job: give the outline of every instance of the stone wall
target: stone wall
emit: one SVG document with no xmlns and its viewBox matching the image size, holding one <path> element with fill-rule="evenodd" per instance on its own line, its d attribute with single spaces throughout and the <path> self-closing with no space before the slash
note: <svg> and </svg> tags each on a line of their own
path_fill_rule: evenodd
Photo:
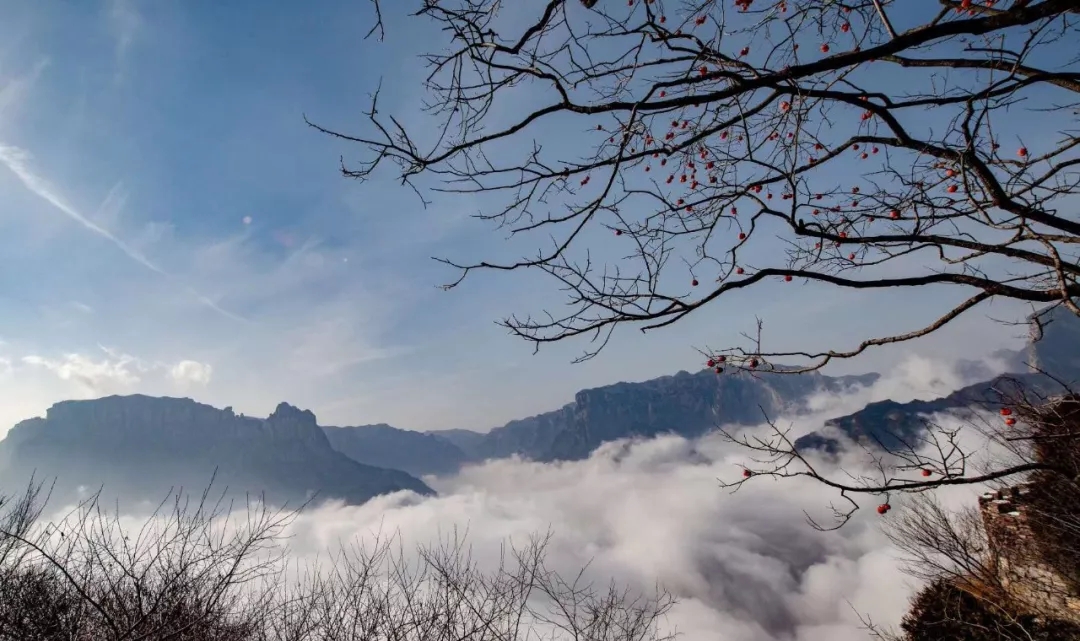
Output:
<svg viewBox="0 0 1080 641">
<path fill-rule="evenodd" d="M 1045 616 L 1080 622 L 1080 596 L 1072 592 L 1064 579 L 1042 560 L 1035 537 L 1029 524 L 1027 498 L 1032 488 L 1025 484 L 985 494 L 979 499 L 980 510 L 992 554 L 996 557 L 1003 587 L 1025 608 Z"/>
</svg>

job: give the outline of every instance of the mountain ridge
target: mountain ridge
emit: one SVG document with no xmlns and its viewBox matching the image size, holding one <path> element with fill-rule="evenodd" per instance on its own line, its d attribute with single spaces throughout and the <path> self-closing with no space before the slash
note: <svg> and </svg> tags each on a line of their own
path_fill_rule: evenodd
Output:
<svg viewBox="0 0 1080 641">
<path fill-rule="evenodd" d="M 187 398 L 153 397 L 139 394 L 86 400 L 62 401 L 51 406 L 44 416 L 19 422 L 0 443 L 0 457 L 5 481 L 17 483 L 30 475 L 56 477 L 61 493 L 70 493 L 80 485 L 100 486 L 99 479 L 123 496 L 160 498 L 160 493 L 175 486 L 202 487 L 215 475 L 217 482 L 235 492 L 246 491 L 264 495 L 269 502 L 304 501 L 314 496 L 358 505 L 378 495 L 407 489 L 425 496 L 435 492 L 423 482 L 402 471 L 365 465 L 334 449 L 312 413 L 281 402 L 266 419 L 236 415 L 231 408 L 219 409 Z"/>
<path fill-rule="evenodd" d="M 89 463 L 63 464 L 82 457 L 113 470 L 119 482 L 138 483 L 139 474 L 191 478 L 194 471 L 227 468 L 226 479 L 241 486 L 268 487 L 272 494 L 303 499 L 316 487 L 327 497 L 357 503 L 386 492 L 408 489 L 423 495 L 434 493 L 418 476 L 453 474 L 465 465 L 512 456 L 543 462 L 584 459 L 603 443 L 624 438 L 648 438 L 670 433 L 693 439 L 721 425 L 755 425 L 767 417 L 806 410 L 806 402 L 817 393 L 842 393 L 874 384 L 880 375 L 828 376 L 820 373 L 734 372 L 719 375 L 708 369 L 692 373 L 684 371 L 639 382 L 621 382 L 577 391 L 572 402 L 554 410 L 508 422 L 485 433 L 461 429 L 425 432 L 401 429 L 389 425 L 319 426 L 315 414 L 281 402 L 266 419 L 236 415 L 229 406 L 221 410 L 189 399 L 135 395 L 55 403 L 43 416 L 19 422 L 0 443 L 0 460 L 26 471 L 35 462 L 61 468 L 69 476 L 88 472 Z M 795 440 L 796 448 L 836 452 L 845 438 L 861 444 L 893 445 L 917 435 L 930 415 L 962 411 L 978 404 L 993 406 L 995 391 L 1003 376 L 964 387 L 944 397 L 902 403 L 887 399 L 868 404 L 857 412 L 827 420 L 820 429 Z M 1080 318 L 1053 310 L 1022 350 L 999 350 L 991 355 L 1008 369 L 1020 369 L 1025 361 L 1036 367 L 1052 367 L 1071 381 L 1080 377 Z M 1037 390 L 1052 391 L 1054 380 L 1034 371 L 1011 375 Z M 989 375 L 992 369 L 977 361 L 961 361 L 956 367 L 967 377 Z"/>
<path fill-rule="evenodd" d="M 468 455 L 452 442 L 436 434 L 400 429 L 384 424 L 339 427 L 333 426 L 322 426 L 322 430 L 332 447 L 353 459 L 366 464 L 376 464 L 393 469 L 398 469 L 416 476 L 431 474 L 436 475 L 455 472 L 470 459 Z"/>
<path fill-rule="evenodd" d="M 628 437 L 653 437 L 667 432 L 695 438 L 716 427 L 718 423 L 745 425 L 761 423 L 764 412 L 774 414 L 799 408 L 816 392 L 842 392 L 857 386 L 870 385 L 880 377 L 877 373 L 833 377 L 820 374 L 792 375 L 766 372 L 719 375 L 709 368 L 695 373 L 684 371 L 639 382 L 622 382 L 577 391 L 573 401 L 555 410 L 517 419 L 485 432 L 462 430 L 415 432 L 382 424 L 348 428 L 324 427 L 335 446 L 362 463 L 393 461 L 399 468 L 421 476 L 455 471 L 465 464 L 516 456 L 541 462 L 585 459 L 604 442 Z M 435 448 L 448 452 L 456 461 L 432 460 L 430 454 Z M 439 441 L 420 441 L 421 435 L 435 437 Z"/>
<path fill-rule="evenodd" d="M 573 401 L 555 410 L 508 422 L 485 433 L 466 430 L 428 431 L 457 445 L 473 461 L 517 455 L 544 462 L 584 458 L 604 441 L 636 436 L 649 437 L 668 432 L 690 437 L 698 436 L 722 423 L 744 425 L 759 423 L 765 414 L 777 415 L 795 408 L 815 391 L 841 392 L 856 386 L 871 386 L 880 376 L 876 374 L 830 377 L 818 373 L 802 374 L 765 373 L 716 376 L 710 369 L 691 374 L 685 371 L 636 383 L 623 382 L 577 391 Z M 855 413 L 830 419 L 820 429 L 796 440 L 796 449 L 819 448 L 834 452 L 841 442 L 827 433 L 839 433 L 855 441 L 897 445 L 897 438 L 910 438 L 926 427 L 925 416 L 948 411 L 955 412 L 976 404 L 993 407 L 998 395 L 994 388 L 1010 377 L 1044 393 L 1056 393 L 1062 386 L 1049 377 L 1026 370 L 1040 367 L 1057 371 L 1071 382 L 1080 377 L 1080 319 L 1061 307 L 1032 313 L 1026 320 L 1033 329 L 1028 344 L 1018 350 L 998 349 L 988 357 L 1005 368 L 1005 375 L 981 360 L 960 360 L 955 368 L 966 380 L 985 379 L 940 398 L 918 399 L 905 403 L 885 399 L 870 404 Z"/>
<path fill-rule="evenodd" d="M 1006 364 L 1006 369 L 1028 371 L 1011 371 L 964 387 L 944 397 L 900 403 L 887 399 L 869 404 L 855 413 L 827 420 L 822 430 L 809 433 L 795 440 L 795 450 L 817 449 L 835 454 L 841 447 L 841 439 L 845 438 L 859 444 L 889 449 L 901 446 L 926 429 L 928 416 L 942 413 L 964 413 L 976 406 L 997 411 L 1003 404 L 1002 395 L 1016 392 L 1019 386 L 1044 397 L 1064 393 L 1080 380 L 1080 319 L 1066 308 L 1060 306 L 1039 311 L 1026 317 L 1030 330 L 1028 343 L 1021 350 L 998 350 L 991 355 Z M 973 367 L 974 361 L 960 361 L 958 368 Z"/>
</svg>

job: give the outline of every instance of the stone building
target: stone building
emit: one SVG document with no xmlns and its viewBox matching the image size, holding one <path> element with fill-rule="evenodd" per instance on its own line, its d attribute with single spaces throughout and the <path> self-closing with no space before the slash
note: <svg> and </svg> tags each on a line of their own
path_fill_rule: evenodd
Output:
<svg viewBox="0 0 1080 641">
<path fill-rule="evenodd" d="M 1038 538 L 1031 527 L 1030 521 L 1032 488 L 1030 484 L 1022 484 L 999 491 L 987 493 L 980 497 L 979 506 L 989 546 L 997 566 L 1002 587 L 1026 610 L 1048 618 L 1061 619 L 1080 623 L 1080 594 L 1071 588 L 1066 580 L 1044 561 Z"/>
</svg>

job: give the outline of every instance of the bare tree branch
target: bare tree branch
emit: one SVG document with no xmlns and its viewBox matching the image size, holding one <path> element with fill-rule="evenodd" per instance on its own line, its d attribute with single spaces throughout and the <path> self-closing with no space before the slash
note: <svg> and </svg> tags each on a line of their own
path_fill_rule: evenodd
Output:
<svg viewBox="0 0 1080 641">
<path fill-rule="evenodd" d="M 1080 220 L 1074 206 L 1080 179 L 1076 117 L 1080 110 L 1080 55 L 1061 55 L 1062 44 L 1078 37 L 1074 0 L 955 2 L 904 8 L 906 28 L 897 32 L 888 16 L 895 2 L 823 3 L 806 0 L 736 0 L 734 8 L 715 0 L 675 4 L 643 0 L 577 4 L 559 0 L 510 8 L 498 0 L 424 0 L 413 16 L 439 26 L 449 39 L 426 55 L 430 115 L 438 135 L 420 135 L 376 109 L 377 93 L 359 134 L 308 123 L 323 133 L 357 144 L 362 160 L 342 168 L 344 175 L 364 181 L 388 167 L 427 204 L 426 192 L 484 195 L 480 218 L 538 242 L 536 253 L 511 262 L 439 259 L 458 273 L 448 290 L 476 271 L 541 271 L 567 294 L 565 312 L 513 315 L 502 324 L 536 346 L 586 335 L 593 341 L 578 360 L 595 357 L 619 325 L 637 326 L 644 331 L 666 327 L 730 293 L 779 279 L 861 290 L 946 286 L 960 290 L 967 302 L 941 312 L 936 322 L 892 336 L 873 336 L 850 346 L 815 353 L 769 350 L 760 345 L 706 351 L 707 358 L 728 357 L 730 369 L 797 358 L 803 366 L 776 371 L 806 372 L 877 346 L 924 337 L 987 300 L 1003 299 L 1060 304 L 1080 314 Z M 498 106 L 524 92 L 533 108 L 509 114 Z M 1004 139 L 1018 140 L 1015 152 L 1002 151 Z"/>
</svg>

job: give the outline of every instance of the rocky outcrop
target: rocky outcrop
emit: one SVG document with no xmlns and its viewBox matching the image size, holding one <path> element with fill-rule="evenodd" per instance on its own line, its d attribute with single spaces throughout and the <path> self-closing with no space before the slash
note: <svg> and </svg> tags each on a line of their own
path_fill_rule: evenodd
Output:
<svg viewBox="0 0 1080 641">
<path fill-rule="evenodd" d="M 760 423 L 765 417 L 800 411 L 806 400 L 819 391 L 839 393 L 856 386 L 868 386 L 877 380 L 877 374 L 831 378 L 817 373 L 803 374 L 770 373 L 722 375 L 706 370 L 692 374 L 684 372 L 639 383 L 623 383 L 577 392 L 573 403 L 551 412 L 511 422 L 484 435 L 456 429 L 454 439 L 473 461 L 515 455 L 542 461 L 583 459 L 604 442 L 629 437 L 649 437 L 668 432 L 690 437 L 698 436 L 721 424 L 748 425 Z M 945 411 L 959 412 L 976 405 L 993 406 L 1000 397 L 998 386 L 1020 382 L 1032 390 L 1054 394 L 1062 392 L 1059 382 L 1031 371 L 1027 364 L 1040 368 L 1065 382 L 1080 380 L 1080 319 L 1062 306 L 1046 314 L 1038 339 L 1021 351 L 999 350 L 990 357 L 1015 374 L 1009 381 L 991 378 L 995 373 L 982 361 L 962 361 L 958 367 L 966 379 L 992 379 L 962 389 L 943 398 L 900 403 L 889 400 L 873 403 L 857 413 L 829 421 L 821 432 L 810 433 L 795 442 L 799 449 L 815 448 L 835 451 L 839 446 L 838 434 L 871 445 L 895 446 L 925 430 L 926 417 Z"/>
<path fill-rule="evenodd" d="M 985 382 L 963 388 L 946 397 L 930 400 L 919 400 L 903 403 L 887 400 L 871 403 L 855 413 L 826 421 L 822 431 L 808 434 L 795 440 L 794 445 L 797 450 L 819 449 L 835 455 L 842 446 L 841 439 L 846 438 L 863 446 L 893 450 L 915 442 L 919 434 L 923 432 L 932 416 L 946 412 L 952 412 L 975 406 L 994 406 L 999 397 L 995 389 L 995 382 Z"/>
<path fill-rule="evenodd" d="M 695 373 L 683 372 L 638 383 L 622 383 L 579 391 L 572 402 L 551 412 L 509 422 L 484 434 L 462 429 L 421 433 L 382 425 L 319 428 L 314 414 L 283 403 L 266 419 L 251 418 L 184 399 L 162 399 L 134 396 L 57 403 L 42 417 L 19 423 L 0 444 L 0 454 L 12 469 L 61 469 L 68 478 L 98 478 L 108 470 L 122 482 L 141 486 L 141 478 L 193 479 L 217 469 L 239 487 L 274 488 L 283 496 L 306 496 L 317 488 L 325 495 L 359 503 L 376 494 L 408 488 L 424 494 L 432 491 L 412 475 L 451 474 L 467 463 L 517 455 L 537 462 L 584 459 L 606 441 L 671 433 L 692 438 L 721 425 L 752 425 L 773 417 L 800 411 L 815 393 L 837 393 L 876 382 L 878 374 L 840 377 L 769 372 L 721 374 L 706 370 Z M 900 403 L 889 400 L 871 404 L 854 414 L 827 421 L 824 429 L 796 440 L 796 448 L 837 451 L 843 436 L 864 444 L 895 446 L 920 434 L 929 415 L 995 403 L 997 380 L 967 387 L 944 398 Z M 1036 342 L 1023 352 L 999 351 L 994 357 L 1016 370 L 1026 361 L 1071 381 L 1080 377 L 1080 319 L 1061 308 L 1047 315 Z M 1060 387 L 1041 374 L 1027 373 L 1014 377 L 1037 389 L 1060 391 Z M 961 364 L 968 376 L 986 372 L 978 362 Z M 205 476 L 194 480 L 196 486 L 206 481 Z"/>
<path fill-rule="evenodd" d="M 379 494 L 405 490 L 432 495 L 431 488 L 405 472 L 362 464 L 335 450 L 312 414 L 282 402 L 266 420 L 235 414 L 230 407 L 222 410 L 187 399 L 136 395 L 57 403 L 48 410 L 45 417 L 26 420 L 15 426 L 0 444 L 0 462 L 4 484 L 23 483 L 32 472 L 37 478 L 57 478 L 57 492 L 72 492 L 80 486 L 96 487 L 104 483 L 108 493 L 139 499 L 158 499 L 171 488 L 182 487 L 195 491 L 202 490 L 216 473 L 215 486 L 237 493 L 263 494 L 269 502 L 302 501 L 314 496 L 358 505 Z"/>
<path fill-rule="evenodd" d="M 38 476 L 58 474 L 68 487 L 106 483 L 141 495 L 175 486 L 202 487 L 217 469 L 217 484 L 266 494 L 276 499 L 302 500 L 317 490 L 321 496 L 359 503 L 375 495 L 405 488 L 426 494 L 432 491 L 414 476 L 451 474 L 467 463 L 516 455 L 539 461 L 583 459 L 604 442 L 630 437 L 651 437 L 665 432 L 695 437 L 721 424 L 753 424 L 764 419 L 763 411 L 774 415 L 797 409 L 814 393 L 873 383 L 877 375 L 835 378 L 818 375 L 743 374 L 721 375 L 708 370 L 692 374 L 684 372 L 639 383 L 623 383 L 577 392 L 574 402 L 555 411 L 511 422 L 485 434 L 464 430 L 424 433 L 398 429 L 385 424 L 350 427 L 319 427 L 314 413 L 281 403 L 267 419 L 248 417 L 185 399 L 128 396 L 56 403 L 43 417 L 21 422 L 0 445 L 0 456 L 10 461 L 0 479 L 36 471 Z"/>
</svg>

